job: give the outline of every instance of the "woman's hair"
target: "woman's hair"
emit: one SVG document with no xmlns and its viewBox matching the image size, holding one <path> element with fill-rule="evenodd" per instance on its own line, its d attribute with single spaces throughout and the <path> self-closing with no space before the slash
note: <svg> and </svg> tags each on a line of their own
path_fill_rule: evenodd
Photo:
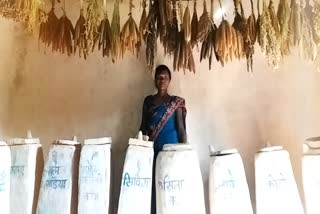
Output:
<svg viewBox="0 0 320 214">
<path fill-rule="evenodd" d="M 169 68 L 165 65 L 161 65 L 157 66 L 157 67 L 155 71 L 155 79 L 156 79 L 158 75 L 159 75 L 165 71 L 168 73 L 170 81 L 171 79 L 171 72 Z"/>
</svg>

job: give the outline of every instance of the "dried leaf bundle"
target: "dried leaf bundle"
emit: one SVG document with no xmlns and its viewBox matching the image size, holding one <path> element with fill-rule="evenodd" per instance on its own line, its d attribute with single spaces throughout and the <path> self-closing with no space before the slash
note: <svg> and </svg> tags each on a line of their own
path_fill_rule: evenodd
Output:
<svg viewBox="0 0 320 214">
<path fill-rule="evenodd" d="M 290 8 L 289 1 L 287 0 L 280 0 L 277 13 L 277 17 L 279 21 L 280 33 L 280 44 L 281 42 L 280 48 L 282 57 L 288 55 L 290 51 L 289 38 L 289 24 L 290 12 Z"/>
<path fill-rule="evenodd" d="M 111 25 L 112 40 L 111 51 L 112 61 L 114 62 L 118 59 L 120 58 L 121 50 L 120 31 L 120 17 L 119 4 L 119 0 L 116 0 L 114 6 L 113 15 Z"/>
<path fill-rule="evenodd" d="M 249 36 L 250 44 L 245 52 L 246 54 L 247 64 L 247 68 L 248 72 L 250 69 L 252 73 L 253 70 L 253 61 L 254 47 L 256 40 L 257 34 L 256 29 L 257 29 L 256 25 L 257 25 L 256 19 L 253 6 L 253 2 L 254 1 L 250 0 L 251 4 L 251 14 L 247 20 L 248 34 Z"/>
<path fill-rule="evenodd" d="M 53 51 L 57 51 L 62 54 L 67 53 L 68 57 L 69 55 L 70 57 L 73 52 L 73 46 L 74 30 L 73 26 L 71 22 L 66 15 L 64 10 L 64 13 L 60 19 L 59 19 L 55 34 L 53 41 L 52 48 Z"/>
<path fill-rule="evenodd" d="M 150 0 L 149 11 L 148 17 L 147 18 L 146 27 L 144 35 L 144 40 L 146 44 L 146 54 L 147 64 L 150 70 L 153 70 L 154 66 L 154 60 L 157 50 L 157 43 L 156 24 L 156 16 L 155 3 L 151 3 L 153 2 Z"/>
<path fill-rule="evenodd" d="M 102 56 L 105 57 L 105 56 L 109 57 L 111 52 L 112 44 L 112 35 L 110 23 L 108 17 L 106 12 L 104 16 L 104 17 L 101 21 L 98 29 L 98 33 L 95 39 L 93 48 L 98 42 L 98 49 L 101 50 L 102 50 Z"/>
<path fill-rule="evenodd" d="M 313 21 L 312 25 L 314 29 L 314 37 L 317 43 L 319 44 L 320 42 L 320 3 L 316 2 L 314 2 L 313 11 Z"/>
<path fill-rule="evenodd" d="M 143 39 L 143 37 L 146 26 L 147 19 L 146 6 L 146 0 L 143 0 L 142 4 L 143 10 L 140 20 L 139 26 L 139 30 L 141 38 L 142 41 Z"/>
<path fill-rule="evenodd" d="M 121 56 L 123 57 L 125 52 L 128 51 L 132 52 L 134 54 L 138 54 L 141 44 L 140 38 L 140 34 L 138 28 L 138 27 L 132 16 L 132 13 L 131 13 L 133 5 L 131 0 L 129 4 L 130 4 L 129 8 L 130 8 L 129 18 L 128 19 L 124 25 L 122 29 L 120 34 L 121 46 Z"/>
<path fill-rule="evenodd" d="M 80 9 L 80 15 L 76 23 L 75 27 L 74 46 L 74 54 L 76 54 L 77 50 L 78 47 L 79 51 L 79 57 L 81 58 L 83 54 L 84 59 L 86 59 L 88 54 L 88 46 L 86 36 L 86 25 L 85 27 L 86 21 L 83 13 L 83 9 Z"/>
<path fill-rule="evenodd" d="M 198 19 L 197 10 L 197 6 L 196 1 L 198 0 L 194 0 L 194 7 L 191 23 L 191 44 L 192 48 L 195 46 L 199 47 L 198 46 L 198 41 L 197 37 L 198 31 Z"/>
<path fill-rule="evenodd" d="M 167 37 L 169 25 L 171 24 L 172 20 L 172 10 L 171 6 L 170 1 L 164 0 L 159 0 L 157 1 L 158 15 L 157 25 L 158 23 L 157 32 L 158 36 L 159 34 L 160 40 L 163 43 Z"/>
<path fill-rule="evenodd" d="M 164 47 L 164 51 L 166 55 L 172 55 L 176 51 L 177 43 L 180 41 L 176 38 L 178 38 L 179 31 L 178 22 L 177 11 L 176 4 L 176 0 L 173 0 L 172 3 L 172 19 L 168 26 L 166 38 L 162 43 Z"/>
</svg>

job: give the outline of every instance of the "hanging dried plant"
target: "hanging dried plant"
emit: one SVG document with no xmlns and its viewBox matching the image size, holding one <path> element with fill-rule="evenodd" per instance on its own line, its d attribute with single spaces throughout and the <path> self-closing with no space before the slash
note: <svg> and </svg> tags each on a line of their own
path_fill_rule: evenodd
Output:
<svg viewBox="0 0 320 214">
<path fill-rule="evenodd" d="M 254 1 L 250 0 L 251 4 L 251 14 L 247 20 L 248 34 L 249 34 L 250 46 L 248 46 L 248 48 L 246 52 L 247 66 L 247 70 L 251 70 L 251 73 L 253 70 L 253 60 L 254 48 L 256 40 L 257 35 L 256 28 L 257 30 L 256 26 L 257 24 L 255 15 L 254 11 L 253 2 Z"/>
<path fill-rule="evenodd" d="M 290 9 L 289 0 L 280 0 L 277 13 L 277 17 L 279 21 L 280 31 L 280 40 L 281 46 L 280 48 L 282 57 L 288 55 L 290 51 L 289 44 L 289 27 Z"/>
<path fill-rule="evenodd" d="M 86 36 L 86 25 L 85 27 L 86 21 L 84 15 L 83 4 L 83 0 L 80 0 L 80 15 L 76 23 L 75 27 L 74 46 L 74 54 L 76 54 L 77 50 L 78 47 L 79 51 L 79 57 L 81 58 L 83 54 L 84 59 L 86 59 L 88 54 L 88 46 Z"/>
<path fill-rule="evenodd" d="M 111 26 L 112 40 L 111 51 L 112 61 L 114 62 L 118 59 L 120 58 L 121 50 L 120 31 L 120 17 L 119 4 L 119 0 L 116 0 L 114 4 L 113 16 L 112 19 Z"/>
<path fill-rule="evenodd" d="M 203 42 L 206 38 L 207 37 L 210 30 L 211 30 L 212 20 L 209 16 L 207 9 L 206 2 L 206 0 L 203 0 L 203 12 L 199 19 L 198 26 L 198 31 L 197 40 L 201 42 Z"/>
<path fill-rule="evenodd" d="M 86 23 L 86 37 L 88 42 L 88 46 L 93 52 L 94 48 L 94 42 L 99 34 L 98 32 L 99 26 L 99 22 L 101 17 L 102 9 L 102 4 L 101 0 L 87 0 L 88 5 L 87 6 L 87 11 L 86 16 L 87 14 Z"/>
<path fill-rule="evenodd" d="M 52 46 L 52 51 L 57 51 L 62 54 L 67 53 L 68 57 L 69 55 L 70 57 L 73 52 L 73 46 L 74 30 L 73 26 L 71 22 L 66 15 L 65 10 L 64 8 L 63 10 L 63 14 L 61 18 L 59 20 L 56 30 Z"/>
<path fill-rule="evenodd" d="M 179 32 L 178 21 L 176 4 L 176 0 L 172 0 L 172 19 L 170 23 L 169 24 L 167 31 L 166 39 L 162 42 L 164 47 L 164 51 L 166 55 L 171 55 L 175 53 L 176 51 L 178 41 L 179 43 L 178 36 Z"/>
<path fill-rule="evenodd" d="M 50 12 L 47 14 L 41 10 L 40 9 L 41 24 L 40 22 L 39 35 L 38 40 L 42 42 L 48 47 L 53 43 L 55 37 L 55 33 L 58 26 L 59 20 L 56 15 L 54 10 L 55 4 L 55 0 L 52 0 L 52 6 Z"/>
<path fill-rule="evenodd" d="M 320 3 L 314 1 L 313 10 L 312 9 L 313 18 L 312 16 L 313 22 L 312 24 L 314 33 L 314 38 L 318 45 L 320 42 Z"/>
<path fill-rule="evenodd" d="M 301 58 L 308 61 L 313 63 L 315 61 L 317 54 L 317 46 L 315 42 L 314 43 L 313 31 L 310 20 L 309 19 L 305 10 L 305 8 L 302 8 L 302 32 L 302 38 L 299 44 L 300 52 L 299 50 L 300 56 Z"/>
<path fill-rule="evenodd" d="M 159 0 L 157 1 L 158 5 L 158 17 L 157 24 L 158 22 L 157 32 L 158 30 L 157 34 L 159 35 L 160 39 L 161 42 L 165 42 L 165 40 L 167 37 L 168 29 L 169 25 L 172 21 L 172 11 L 170 3 L 170 1 L 164 0 Z"/>
<path fill-rule="evenodd" d="M 132 9 L 133 7 L 132 0 L 130 0 L 129 7 L 129 11 L 130 11 L 128 20 L 127 20 L 122 29 L 120 34 L 121 44 L 121 54 L 123 58 L 125 52 L 128 51 L 132 52 L 134 54 L 138 54 L 141 44 L 140 38 L 140 34 L 138 28 L 138 27 L 132 16 Z"/>
<path fill-rule="evenodd" d="M 270 7 L 273 7 L 273 4 L 270 0 L 269 7 L 267 6 L 266 1 L 267 0 L 263 0 L 263 11 L 260 17 L 259 23 L 259 43 L 261 47 L 262 52 L 267 56 L 268 62 L 271 65 L 275 68 L 277 68 L 280 60 L 281 59 L 280 42 L 275 29 L 274 28 L 273 23 L 270 12 L 271 11 Z"/>
<path fill-rule="evenodd" d="M 290 45 L 293 46 L 298 46 L 301 39 L 302 29 L 301 11 L 301 7 L 300 4 L 298 4 L 296 0 L 291 0 L 291 11 L 289 21 L 289 37 Z"/>
<path fill-rule="evenodd" d="M 213 0 L 211 0 L 210 11 L 210 18 L 209 16 L 210 21 L 208 22 L 210 29 L 209 27 L 209 31 L 205 38 L 202 42 L 200 56 L 200 62 L 205 59 L 208 59 L 209 66 L 209 70 L 211 70 L 212 66 L 213 53 L 214 54 L 215 52 L 216 54 L 214 45 L 216 40 L 216 34 L 217 28 L 214 22 L 213 18 L 214 4 Z M 216 57 L 218 60 L 217 54 Z"/>
<path fill-rule="evenodd" d="M 198 23 L 197 6 L 197 0 L 194 0 L 194 7 L 193 14 L 191 22 L 191 45 L 193 49 L 195 45 L 196 46 L 198 47 L 198 42 L 197 38 L 198 30 Z"/>
<path fill-rule="evenodd" d="M 146 0 L 143 0 L 142 3 L 143 10 L 140 20 L 139 26 L 139 30 L 141 38 L 141 42 L 143 39 L 143 37 L 146 26 L 147 19 L 146 6 Z"/>
<path fill-rule="evenodd" d="M 149 11 L 149 12 L 146 23 L 146 28 L 144 32 L 144 40 L 146 44 L 146 54 L 147 64 L 150 70 L 152 71 L 154 67 L 154 60 L 157 50 L 157 43 L 156 24 L 156 12 L 155 3 L 152 3 L 152 0 L 150 0 Z"/>
</svg>

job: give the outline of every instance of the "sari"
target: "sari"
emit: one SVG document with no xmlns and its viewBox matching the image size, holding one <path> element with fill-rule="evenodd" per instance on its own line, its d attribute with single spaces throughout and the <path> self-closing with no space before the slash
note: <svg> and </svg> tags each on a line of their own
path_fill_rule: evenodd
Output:
<svg viewBox="0 0 320 214">
<path fill-rule="evenodd" d="M 186 114 L 185 99 L 175 96 L 171 96 L 167 101 L 160 105 L 155 105 L 153 101 L 154 96 L 147 96 L 144 102 L 143 111 L 146 112 L 146 133 L 151 141 L 154 141 L 154 153 L 153 176 L 152 191 L 151 210 L 151 214 L 156 214 L 156 200 L 155 177 L 155 167 L 156 159 L 159 153 L 162 149 L 165 143 L 175 144 L 179 143 L 178 131 L 176 124 L 176 110 L 181 107 L 183 114 L 183 120 L 184 126 L 186 129 L 185 120 Z"/>
</svg>

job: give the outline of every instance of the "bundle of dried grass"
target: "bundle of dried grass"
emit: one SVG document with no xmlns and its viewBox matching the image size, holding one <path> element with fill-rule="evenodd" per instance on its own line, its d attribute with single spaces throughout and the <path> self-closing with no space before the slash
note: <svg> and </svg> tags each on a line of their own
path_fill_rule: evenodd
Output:
<svg viewBox="0 0 320 214">
<path fill-rule="evenodd" d="M 88 54 L 88 47 L 86 35 L 86 25 L 85 27 L 86 21 L 84 15 L 83 5 L 83 1 L 81 0 L 80 3 L 80 15 L 76 23 L 75 27 L 74 46 L 74 54 L 76 54 L 77 50 L 78 47 L 79 51 L 79 57 L 81 58 L 83 54 L 84 59 L 86 59 Z"/>
<path fill-rule="evenodd" d="M 91 48 L 91 49 L 93 53 L 94 47 L 94 42 L 99 34 L 98 30 L 99 28 L 99 22 L 101 17 L 102 9 L 102 4 L 101 0 L 87 0 L 87 4 L 88 3 L 86 11 L 87 11 L 86 16 L 87 14 L 86 22 L 86 26 L 85 24 L 86 30 L 86 36 L 88 44 L 88 47 Z"/>
<path fill-rule="evenodd" d="M 134 54 L 138 54 L 141 45 L 140 36 L 139 30 L 137 25 L 132 16 L 132 9 L 133 7 L 132 0 L 130 0 L 129 7 L 129 11 L 130 11 L 128 20 L 127 20 L 122 29 L 120 34 L 121 44 L 121 56 L 123 57 L 126 51 L 129 51 L 133 53 Z"/>
<path fill-rule="evenodd" d="M 213 54 L 216 53 L 215 50 L 214 44 L 217 28 L 214 22 L 213 18 L 214 4 L 213 0 L 211 0 L 210 17 L 209 16 L 210 21 L 208 23 L 210 28 L 206 36 L 202 42 L 200 56 L 200 62 L 205 59 L 208 59 L 209 66 L 209 70 L 211 70 L 212 66 L 212 64 Z"/>
<path fill-rule="evenodd" d="M 197 40 L 201 42 L 203 42 L 207 37 L 210 30 L 211 30 L 212 20 L 209 16 L 209 14 L 207 10 L 206 1 L 207 0 L 203 0 L 203 12 L 199 19 L 198 26 L 198 31 Z"/>
<path fill-rule="evenodd" d="M 194 7 L 193 14 L 191 22 L 191 45 L 193 49 L 195 45 L 196 46 L 198 47 L 198 42 L 197 38 L 198 30 L 198 23 L 197 6 L 197 0 L 194 0 Z"/>
<path fill-rule="evenodd" d="M 156 24 L 156 20 L 157 20 L 156 16 L 156 12 L 155 3 L 152 3 L 152 0 L 150 0 L 149 11 L 149 12 L 146 23 L 146 27 L 144 33 L 144 40 L 146 44 L 146 56 L 148 68 L 152 71 L 154 67 L 154 60 L 157 50 L 157 43 Z"/>
<path fill-rule="evenodd" d="M 251 14 L 247 20 L 248 33 L 249 37 L 250 45 L 247 47 L 249 47 L 247 51 L 244 52 L 246 52 L 247 64 L 247 70 L 252 72 L 253 70 L 253 61 L 254 47 L 256 40 L 257 35 L 256 28 L 257 23 L 254 11 L 253 2 L 254 1 L 250 0 L 251 4 Z"/>
<path fill-rule="evenodd" d="M 279 21 L 280 33 L 280 44 L 281 42 L 280 48 L 282 57 L 283 57 L 289 54 L 290 50 L 289 45 L 289 27 L 290 9 L 289 0 L 280 0 L 277 13 L 277 17 Z"/>
<path fill-rule="evenodd" d="M 54 38 L 52 46 L 52 51 L 57 51 L 62 54 L 67 53 L 68 57 L 69 55 L 70 57 L 73 52 L 73 46 L 74 30 L 73 26 L 71 22 L 66 15 L 66 13 L 64 9 L 63 10 L 63 14 L 61 18 L 59 19 Z"/>
<path fill-rule="evenodd" d="M 111 51 L 112 61 L 114 62 L 118 59 L 120 58 L 121 50 L 120 31 L 120 17 L 119 4 L 119 0 L 116 0 L 114 4 L 113 16 L 112 19 L 111 26 L 112 40 Z"/>
<path fill-rule="evenodd" d="M 40 24 L 38 41 L 41 42 L 39 41 L 43 42 L 48 48 L 51 44 L 52 45 L 55 35 L 56 30 L 58 25 L 59 20 L 56 15 L 55 12 L 55 0 L 52 0 L 52 6 L 50 12 L 47 14 L 41 10 L 40 11 L 41 22 Z"/>
<path fill-rule="evenodd" d="M 318 45 L 320 42 L 320 3 L 316 2 L 314 2 L 313 8 L 312 12 L 313 16 L 312 18 L 313 22 L 312 24 L 314 33 L 314 38 Z"/>
<path fill-rule="evenodd" d="M 157 24 L 158 24 L 157 30 L 157 34 L 160 38 L 160 42 L 164 43 L 167 37 L 169 25 L 171 24 L 173 16 L 170 1 L 164 0 L 158 0 L 157 2 L 158 16 Z"/>
</svg>

